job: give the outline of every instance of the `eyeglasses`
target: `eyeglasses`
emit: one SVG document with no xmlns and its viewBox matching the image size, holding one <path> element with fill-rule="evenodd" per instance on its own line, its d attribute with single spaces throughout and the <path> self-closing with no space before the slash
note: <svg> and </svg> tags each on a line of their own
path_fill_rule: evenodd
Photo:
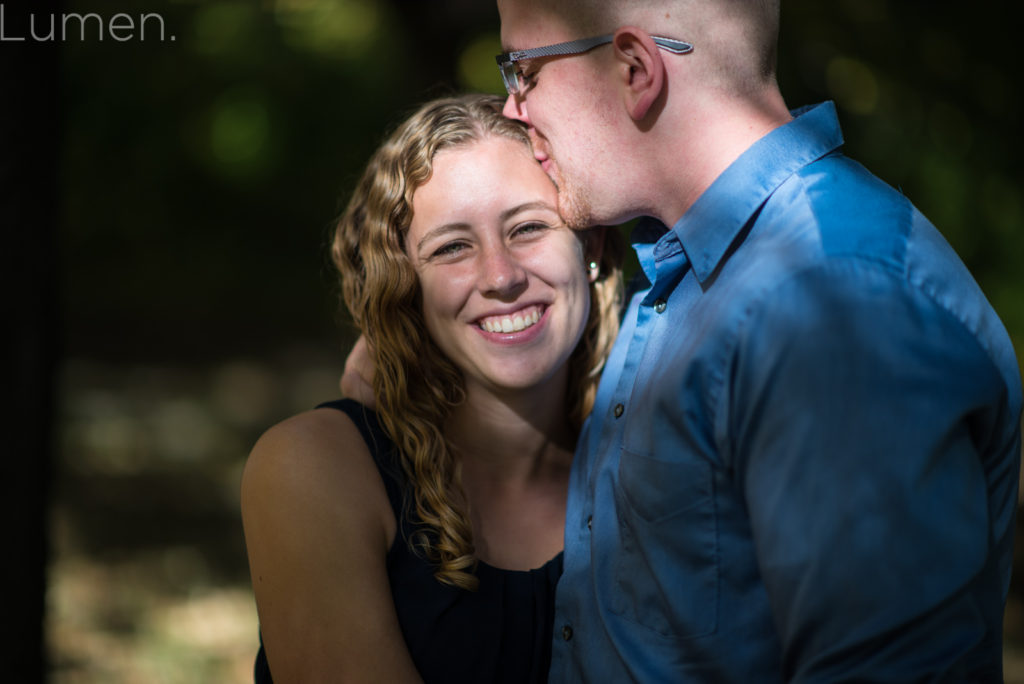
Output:
<svg viewBox="0 0 1024 684">
<path fill-rule="evenodd" d="M 515 65 L 519 61 L 541 57 L 579 55 L 604 44 L 612 42 L 614 34 L 607 34 L 595 37 L 565 42 L 547 46 L 503 53 L 495 57 L 507 92 L 511 95 L 519 94 L 523 90 L 520 74 Z M 650 36 L 657 46 L 675 54 L 685 54 L 693 51 L 692 44 L 667 37 Z"/>
</svg>

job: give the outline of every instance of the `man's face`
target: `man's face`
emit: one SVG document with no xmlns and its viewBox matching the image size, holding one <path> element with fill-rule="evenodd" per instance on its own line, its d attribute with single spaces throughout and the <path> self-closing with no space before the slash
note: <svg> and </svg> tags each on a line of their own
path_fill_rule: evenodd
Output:
<svg viewBox="0 0 1024 684">
<path fill-rule="evenodd" d="M 615 210 L 607 205 L 611 197 L 602 181 L 615 173 L 614 159 L 610 158 L 606 145 L 610 128 L 598 87 L 600 79 L 598 50 L 610 50 L 606 45 L 587 54 L 526 60 L 516 64 L 520 68 L 522 87 L 520 94 L 509 96 L 504 109 L 506 117 L 522 121 L 528 125 L 535 157 L 558 188 L 558 208 L 566 224 L 575 229 L 583 229 L 601 223 L 611 223 L 610 216 Z M 581 38 L 533 0 L 498 0 L 503 47 L 507 50 L 525 49 Z"/>
</svg>

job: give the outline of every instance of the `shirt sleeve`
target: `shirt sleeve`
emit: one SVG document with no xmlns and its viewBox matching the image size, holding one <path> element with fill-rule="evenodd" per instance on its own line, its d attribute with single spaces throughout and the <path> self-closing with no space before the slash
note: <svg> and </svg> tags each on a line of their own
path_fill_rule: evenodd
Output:
<svg viewBox="0 0 1024 684">
<path fill-rule="evenodd" d="M 1004 588 L 993 554 L 988 472 L 996 467 L 999 413 L 1006 403 L 1006 385 L 986 352 L 960 320 L 883 267 L 850 258 L 801 274 L 764 297 L 749 313 L 737 344 L 727 400 L 735 472 L 748 508 L 756 554 L 783 649 L 784 674 L 789 681 L 907 681 L 955 679 L 972 665 L 963 656 L 990 634 L 993 600 L 1000 619 Z"/>
</svg>

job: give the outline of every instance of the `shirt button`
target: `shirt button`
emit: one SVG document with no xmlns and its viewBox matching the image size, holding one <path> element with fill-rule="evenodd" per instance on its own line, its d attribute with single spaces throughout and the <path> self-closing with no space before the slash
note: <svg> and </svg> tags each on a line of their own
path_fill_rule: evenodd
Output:
<svg viewBox="0 0 1024 684">
<path fill-rule="evenodd" d="M 592 516 L 588 516 L 587 523 L 588 530 L 592 529 Z"/>
<path fill-rule="evenodd" d="M 613 412 L 616 419 L 622 416 L 624 412 L 624 405 L 620 403 L 615 406 Z"/>
<path fill-rule="evenodd" d="M 654 309 L 656 313 L 660 314 L 664 312 L 668 303 L 664 299 L 658 298 L 654 303 Z"/>
<path fill-rule="evenodd" d="M 571 640 L 573 636 L 573 628 L 569 625 L 564 625 L 562 629 L 562 636 L 565 641 Z"/>
</svg>

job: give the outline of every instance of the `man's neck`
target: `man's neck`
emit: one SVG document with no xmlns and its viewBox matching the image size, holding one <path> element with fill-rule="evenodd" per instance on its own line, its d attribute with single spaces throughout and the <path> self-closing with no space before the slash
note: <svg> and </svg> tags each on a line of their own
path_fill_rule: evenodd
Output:
<svg viewBox="0 0 1024 684">
<path fill-rule="evenodd" d="M 652 189 L 650 214 L 672 227 L 724 171 L 752 145 L 769 132 L 791 120 L 791 116 L 776 87 L 756 99 L 706 100 L 704 107 L 687 109 L 685 102 L 675 109 L 675 116 L 667 110 L 650 140 L 650 151 L 657 163 L 650 165 L 656 171 L 649 179 Z"/>
</svg>

